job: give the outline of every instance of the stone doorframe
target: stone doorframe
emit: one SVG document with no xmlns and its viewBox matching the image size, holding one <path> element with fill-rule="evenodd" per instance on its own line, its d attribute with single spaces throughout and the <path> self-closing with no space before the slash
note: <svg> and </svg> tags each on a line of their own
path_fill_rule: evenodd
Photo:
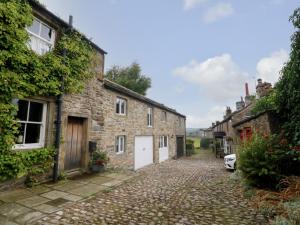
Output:
<svg viewBox="0 0 300 225">
<path fill-rule="evenodd" d="M 64 171 L 64 166 L 65 152 L 67 145 L 66 141 L 68 124 L 68 119 L 69 117 L 73 117 L 78 118 L 83 120 L 83 149 L 82 154 L 81 165 L 80 169 L 87 170 L 90 158 L 90 156 L 88 148 L 89 135 L 89 131 L 91 128 L 91 119 L 89 115 L 77 113 L 69 113 L 65 115 L 63 115 L 62 122 L 62 132 L 61 145 L 60 152 L 59 167 L 59 171 Z"/>
</svg>

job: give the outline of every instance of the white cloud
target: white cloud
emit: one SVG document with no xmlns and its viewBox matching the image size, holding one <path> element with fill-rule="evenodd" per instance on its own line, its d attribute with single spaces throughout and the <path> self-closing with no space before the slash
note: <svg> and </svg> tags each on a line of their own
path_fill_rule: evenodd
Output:
<svg viewBox="0 0 300 225">
<path fill-rule="evenodd" d="M 196 7 L 197 6 L 201 5 L 206 2 L 208 1 L 206 0 L 184 0 L 184 8 L 185 10 L 189 10 Z"/>
<path fill-rule="evenodd" d="M 257 73 L 257 78 L 262 78 L 263 80 L 264 81 L 269 82 L 273 84 L 278 81 L 280 75 L 279 74 L 280 70 L 281 70 L 283 65 L 289 58 L 287 51 L 283 50 L 278 50 L 280 51 L 273 52 L 270 56 L 263 58 L 258 62 L 256 67 Z"/>
<path fill-rule="evenodd" d="M 182 78 L 188 82 L 198 85 L 202 93 L 215 101 L 224 103 L 226 101 L 239 98 L 240 94 L 243 90 L 244 84 L 248 77 L 247 73 L 241 71 L 229 54 L 225 54 L 204 60 L 203 62 L 197 62 L 196 60 L 192 60 L 189 64 L 179 67 L 174 70 L 174 74 Z"/>
<path fill-rule="evenodd" d="M 217 105 L 213 107 L 205 114 L 197 116 L 191 115 L 187 115 L 187 128 L 207 128 L 212 125 L 211 124 L 211 123 L 216 121 L 217 120 L 221 120 L 223 115 L 225 111 L 225 107 Z"/>
<path fill-rule="evenodd" d="M 229 16 L 234 13 L 234 10 L 231 4 L 229 3 L 222 3 L 222 2 L 213 6 L 207 10 L 204 14 L 203 18 L 204 22 L 209 23 L 211 23 L 216 22 L 216 21 Z"/>
</svg>

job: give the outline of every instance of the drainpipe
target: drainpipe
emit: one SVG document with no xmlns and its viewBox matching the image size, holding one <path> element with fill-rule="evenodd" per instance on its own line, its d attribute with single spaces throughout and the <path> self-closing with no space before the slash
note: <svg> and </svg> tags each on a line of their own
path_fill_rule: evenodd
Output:
<svg viewBox="0 0 300 225">
<path fill-rule="evenodd" d="M 60 88 L 61 94 L 58 95 L 56 99 L 57 110 L 56 114 L 56 126 L 55 145 L 56 153 L 54 157 L 53 177 L 53 181 L 56 182 L 57 182 L 58 178 L 59 164 L 60 146 L 61 142 L 60 140 L 61 134 L 62 112 L 63 94 L 65 89 L 64 84 L 64 76 L 62 76 L 61 81 L 61 86 Z M 70 14 L 69 19 L 69 25 L 72 30 L 73 17 Z M 66 49 L 63 49 L 62 57 L 66 57 Z"/>
</svg>

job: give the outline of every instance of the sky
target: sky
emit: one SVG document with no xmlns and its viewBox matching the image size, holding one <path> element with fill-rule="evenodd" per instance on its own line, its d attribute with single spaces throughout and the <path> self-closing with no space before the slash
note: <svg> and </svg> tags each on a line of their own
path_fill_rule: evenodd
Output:
<svg viewBox="0 0 300 225">
<path fill-rule="evenodd" d="M 273 84 L 278 80 L 280 69 L 289 58 L 290 46 L 290 38 L 294 31 L 293 25 L 289 22 L 289 17 L 297 7 L 300 7 L 299 0 L 153 0 L 40 0 L 46 7 L 67 22 L 69 15 L 73 15 L 74 26 L 104 50 L 108 52 L 105 59 L 105 67 L 106 71 L 114 65 L 128 66 L 134 62 L 139 63 L 142 69 L 142 73 L 152 79 L 152 86 L 147 93 L 147 97 L 164 104 L 187 116 L 187 128 L 202 128 L 209 127 L 215 120 L 222 120 L 226 106 L 230 106 L 235 111 L 235 102 L 245 95 L 245 82 L 249 83 L 250 93 L 255 93 L 255 85 L 258 78 Z"/>
</svg>

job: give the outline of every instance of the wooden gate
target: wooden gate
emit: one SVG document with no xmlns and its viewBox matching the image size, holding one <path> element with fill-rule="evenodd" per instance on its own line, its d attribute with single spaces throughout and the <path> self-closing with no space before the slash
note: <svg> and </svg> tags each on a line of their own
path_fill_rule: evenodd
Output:
<svg viewBox="0 0 300 225">
<path fill-rule="evenodd" d="M 182 157 L 184 154 L 184 138 L 182 137 L 176 137 L 177 151 L 177 157 Z"/>
<path fill-rule="evenodd" d="M 79 168 L 81 167 L 81 162 L 83 150 L 83 118 L 69 117 L 68 120 L 67 130 L 66 143 L 66 148 L 64 162 L 64 170 L 69 170 Z"/>
</svg>

